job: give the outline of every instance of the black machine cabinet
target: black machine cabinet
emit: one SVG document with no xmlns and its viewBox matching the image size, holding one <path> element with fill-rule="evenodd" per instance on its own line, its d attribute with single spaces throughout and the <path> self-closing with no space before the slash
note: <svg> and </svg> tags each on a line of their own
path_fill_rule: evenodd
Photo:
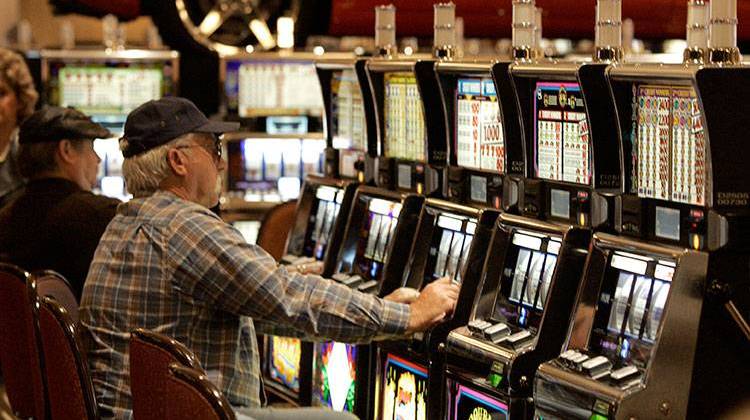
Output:
<svg viewBox="0 0 750 420">
<path fill-rule="evenodd" d="M 460 293 L 455 311 L 449 318 L 426 332 L 414 335 L 410 340 L 383 342 L 376 345 L 376 376 L 375 380 L 376 418 L 388 418 L 392 415 L 400 415 L 430 418 L 437 418 L 442 410 L 440 390 L 442 386 L 441 368 L 436 368 L 434 364 L 441 362 L 435 358 L 447 335 L 453 328 L 466 322 L 481 271 L 481 267 L 490 239 L 491 229 L 499 215 L 499 211 L 488 209 L 482 210 L 435 199 L 427 199 L 423 207 L 407 263 L 401 267 L 402 274 L 398 278 L 398 282 L 391 285 L 393 289 L 405 286 L 420 290 L 436 279 L 447 276 L 460 284 Z M 399 395 L 390 389 L 405 388 L 409 392 L 414 392 L 412 401 L 399 401 Z"/>
<path fill-rule="evenodd" d="M 507 69 L 510 63 L 480 62 L 458 62 L 442 61 L 437 63 L 436 70 L 442 93 L 444 110 L 446 116 L 449 147 L 449 154 L 447 174 L 447 198 L 453 201 L 470 205 L 500 209 L 510 212 L 518 212 L 518 189 L 516 181 L 525 175 L 525 161 L 517 101 Z"/>
<path fill-rule="evenodd" d="M 750 312 L 750 255 L 748 198 L 750 194 L 749 149 L 745 146 L 746 116 L 750 110 L 750 69 L 744 66 L 646 65 L 614 65 L 607 70 L 621 134 L 625 165 L 625 193 L 617 201 L 616 227 L 623 237 L 596 234 L 575 311 L 575 320 L 562 353 L 555 359 L 542 365 L 534 387 L 538 418 L 680 418 L 696 419 L 743 415 L 750 400 L 750 366 L 746 363 L 750 348 L 750 329 L 747 323 Z"/>
<path fill-rule="evenodd" d="M 585 228 L 537 221 L 503 213 L 494 226 L 491 243 L 484 262 L 482 275 L 468 316 L 463 324 L 448 334 L 445 350 L 446 366 L 444 396 L 446 418 L 457 418 L 461 395 L 467 395 L 486 402 L 485 409 L 513 419 L 530 418 L 532 385 L 537 366 L 558 354 L 566 335 L 592 232 Z"/>
<path fill-rule="evenodd" d="M 366 109 L 368 120 L 375 122 L 378 149 L 370 154 L 377 157 L 377 168 L 376 183 L 379 187 L 394 190 L 414 192 L 433 197 L 442 197 L 444 193 L 443 174 L 447 159 L 446 129 L 437 77 L 434 71 L 436 60 L 417 60 L 413 61 L 382 59 L 370 59 L 365 66 L 370 88 L 372 109 Z"/>
<path fill-rule="evenodd" d="M 521 214 L 543 220 L 554 220 L 602 230 L 613 230 L 615 198 L 621 194 L 622 162 L 614 107 L 609 98 L 609 91 L 605 73 L 607 63 L 572 63 L 546 61 L 529 63 L 514 63 L 509 69 L 518 99 L 525 137 L 526 175 L 520 201 Z"/>
</svg>

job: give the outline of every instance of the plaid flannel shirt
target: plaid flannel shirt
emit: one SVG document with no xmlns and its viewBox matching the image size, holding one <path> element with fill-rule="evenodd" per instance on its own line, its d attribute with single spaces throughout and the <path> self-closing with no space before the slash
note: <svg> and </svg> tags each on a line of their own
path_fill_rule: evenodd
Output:
<svg viewBox="0 0 750 420">
<path fill-rule="evenodd" d="M 246 243 L 239 232 L 202 206 L 181 199 L 169 192 L 158 192 L 150 197 L 135 199 L 120 206 L 115 217 L 108 226 L 95 253 L 85 284 L 80 306 L 82 322 L 86 330 L 84 343 L 99 403 L 105 414 L 109 412 L 119 418 L 131 416 L 128 361 L 129 332 L 140 327 L 171 336 L 195 352 L 205 370 L 218 372 L 217 384 L 233 405 L 255 407 L 260 405 L 259 357 L 256 336 L 256 326 L 260 332 L 331 339 L 344 342 L 366 342 L 376 337 L 403 335 L 408 325 L 409 309 L 407 305 L 382 300 L 320 277 L 289 272 L 258 246 Z"/>
</svg>

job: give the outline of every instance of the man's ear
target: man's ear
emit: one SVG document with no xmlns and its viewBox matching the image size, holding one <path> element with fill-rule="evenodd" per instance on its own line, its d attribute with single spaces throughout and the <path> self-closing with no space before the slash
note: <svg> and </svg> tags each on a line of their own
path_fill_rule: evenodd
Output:
<svg viewBox="0 0 750 420">
<path fill-rule="evenodd" d="M 73 163 L 76 159 L 77 155 L 75 147 L 70 140 L 64 139 L 59 141 L 57 145 L 57 155 L 61 163 Z"/>
<path fill-rule="evenodd" d="M 186 155 L 177 149 L 173 148 L 167 151 L 167 161 L 172 171 L 175 175 L 182 176 L 186 176 L 188 172 L 187 162 Z"/>
</svg>

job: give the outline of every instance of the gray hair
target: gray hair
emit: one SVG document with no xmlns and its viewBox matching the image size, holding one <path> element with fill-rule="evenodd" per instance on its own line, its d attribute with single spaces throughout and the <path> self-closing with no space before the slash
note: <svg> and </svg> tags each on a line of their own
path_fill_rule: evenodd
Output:
<svg viewBox="0 0 750 420">
<path fill-rule="evenodd" d="M 135 197 L 145 197 L 150 195 L 157 191 L 159 186 L 163 180 L 167 178 L 172 172 L 167 159 L 167 152 L 174 147 L 192 144 L 194 133 L 188 133 L 174 139 L 165 144 L 159 146 L 137 155 L 124 159 L 122 167 L 122 171 L 127 190 Z M 125 150 L 128 146 L 128 141 L 125 137 L 119 140 L 121 150 Z"/>
</svg>

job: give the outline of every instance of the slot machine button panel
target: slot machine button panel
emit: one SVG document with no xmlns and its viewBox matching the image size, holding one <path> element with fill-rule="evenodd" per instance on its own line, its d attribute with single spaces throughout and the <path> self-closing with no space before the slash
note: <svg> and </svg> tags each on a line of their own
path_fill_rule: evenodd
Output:
<svg viewBox="0 0 750 420">
<path fill-rule="evenodd" d="M 295 265 L 298 259 L 299 261 L 300 257 L 294 255 L 288 254 L 281 257 L 280 262 L 283 265 Z"/>
<path fill-rule="evenodd" d="M 489 328 L 493 325 L 482 319 L 476 319 L 468 323 L 467 327 L 473 334 L 482 336 L 485 329 Z"/>
<path fill-rule="evenodd" d="M 376 291 L 378 283 L 376 280 L 370 280 L 358 285 L 357 289 L 362 292 L 365 293 L 372 293 Z"/>
<path fill-rule="evenodd" d="M 502 341 L 510 346 L 515 349 L 519 348 L 529 342 L 533 337 L 531 333 L 525 330 L 520 331 L 508 336 Z"/>
<path fill-rule="evenodd" d="M 344 283 L 350 276 L 349 274 L 341 273 L 336 273 L 338 274 L 334 274 L 331 278 L 336 281 L 342 283 Z"/>
<path fill-rule="evenodd" d="M 353 275 L 341 282 L 344 284 L 352 288 L 358 287 L 362 282 L 363 284 L 364 280 L 361 276 L 357 275 Z"/>
<path fill-rule="evenodd" d="M 619 384 L 627 383 L 631 381 L 640 377 L 640 372 L 637 367 L 630 365 L 632 366 L 625 366 L 616 370 L 615 370 L 610 373 L 610 378 Z"/>
<path fill-rule="evenodd" d="M 510 329 L 506 324 L 501 322 L 493 325 L 487 328 L 483 331 L 484 337 L 494 343 L 497 343 L 503 340 L 510 335 Z"/>
<path fill-rule="evenodd" d="M 612 367 L 612 364 L 610 360 L 603 356 L 597 356 L 587 360 L 581 364 L 582 370 L 586 372 L 590 377 L 595 378 L 600 377 L 602 374 L 610 371 Z"/>
</svg>

